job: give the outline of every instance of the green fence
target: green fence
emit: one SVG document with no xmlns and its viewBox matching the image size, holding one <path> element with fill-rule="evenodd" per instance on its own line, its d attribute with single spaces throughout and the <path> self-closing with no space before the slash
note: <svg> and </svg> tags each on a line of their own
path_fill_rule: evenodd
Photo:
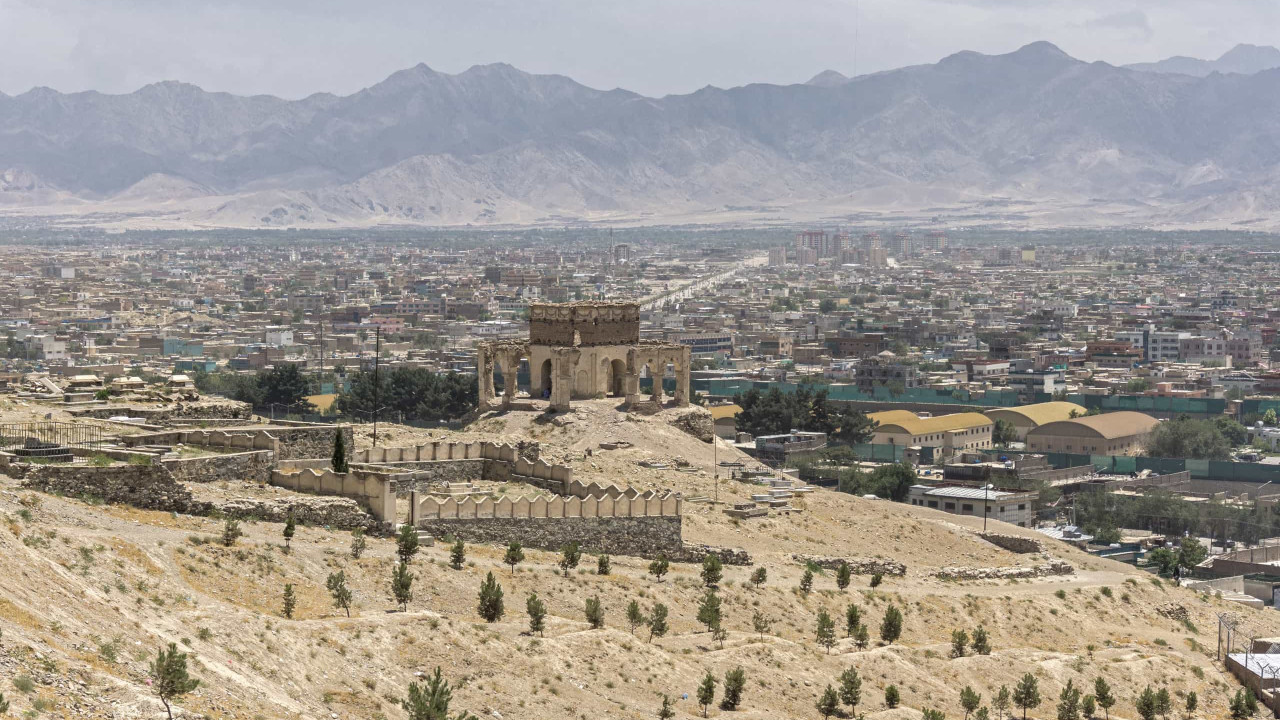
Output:
<svg viewBox="0 0 1280 720">
<path fill-rule="evenodd" d="M 1280 465 L 1228 461 L 1146 457 L 1142 456 L 1114 456 L 1059 453 L 1047 453 L 1046 457 L 1050 465 L 1055 468 L 1075 467 L 1090 464 L 1101 471 L 1119 473 L 1134 473 L 1148 470 L 1156 474 L 1163 475 L 1186 471 L 1190 473 L 1192 478 L 1264 483 L 1273 481 L 1280 484 Z"/>
</svg>

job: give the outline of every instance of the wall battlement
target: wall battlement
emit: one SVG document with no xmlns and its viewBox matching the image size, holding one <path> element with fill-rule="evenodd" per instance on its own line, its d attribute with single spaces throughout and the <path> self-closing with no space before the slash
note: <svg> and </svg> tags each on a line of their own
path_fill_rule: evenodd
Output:
<svg viewBox="0 0 1280 720">
<path fill-rule="evenodd" d="M 542 497 L 528 497 L 492 499 L 418 497 L 416 493 L 411 496 L 413 521 L 460 520 L 495 518 L 530 519 L 555 518 L 675 517 L 682 514 L 682 498 L 674 493 L 659 494 L 651 491 L 642 494 L 596 495 L 546 498 Z"/>
</svg>

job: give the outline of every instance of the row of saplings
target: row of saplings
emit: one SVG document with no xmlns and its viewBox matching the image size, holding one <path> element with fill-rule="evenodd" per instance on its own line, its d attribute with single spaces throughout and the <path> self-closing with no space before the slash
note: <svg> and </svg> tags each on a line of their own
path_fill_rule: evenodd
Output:
<svg viewBox="0 0 1280 720">
<path fill-rule="evenodd" d="M 1093 694 L 1085 695 L 1070 681 L 1059 695 L 1057 720 L 1093 719 L 1100 707 L 1107 716 L 1117 701 L 1105 679 L 1097 677 Z M 722 603 L 715 589 L 723 576 L 722 560 L 714 554 L 707 554 L 700 574 L 706 588 L 696 618 L 722 647 L 726 637 Z M 421 547 L 415 528 L 405 524 L 397 536 L 397 560 L 390 584 L 398 605 L 407 610 L 415 577 L 407 567 Z M 815 705 L 824 718 L 842 714 L 842 706 L 849 706 L 852 717 L 861 698 L 861 680 L 855 668 L 845 669 L 835 686 L 827 685 Z M 1022 717 L 1042 703 L 1037 679 L 1028 672 L 1011 690 L 1002 685 L 991 700 L 997 719 L 1004 717 L 1011 706 L 1022 709 Z M 669 632 L 667 605 L 657 602 L 647 614 L 634 599 L 625 610 L 631 632 L 645 625 L 650 642 Z M 491 571 L 480 585 L 477 612 L 486 622 L 496 622 L 505 615 L 504 592 Z M 1134 704 L 1143 720 L 1169 717 L 1173 708 L 1168 690 L 1146 688 Z M 964 630 L 953 630 L 951 656 L 962 657 L 970 651 L 985 656 L 991 651 L 988 633 L 981 625 L 970 634 Z M 859 650 L 867 648 L 870 635 L 858 605 L 849 603 L 845 613 L 845 633 Z M 737 709 L 745 687 L 745 672 L 740 666 L 725 674 L 721 709 Z M 330 575 L 326 582 L 335 606 L 349 615 L 353 597 L 342 571 Z M 991 720 L 991 711 L 981 703 L 981 695 L 967 686 L 959 693 L 966 720 Z M 525 599 L 530 631 L 543 635 L 548 610 L 535 591 Z M 892 643 L 901 636 L 903 617 L 898 607 L 888 606 L 878 632 L 885 643 Z M 830 652 L 837 642 L 835 623 L 824 607 L 817 615 L 816 642 Z M 1258 703 L 1251 690 L 1238 690 L 1229 705 L 1232 717 L 1239 720 L 1256 714 Z M 718 680 L 708 671 L 697 690 L 697 698 L 705 716 L 714 699 Z M 605 610 L 597 596 L 585 601 L 584 616 L 592 630 L 605 627 Z M 559 567 L 566 576 L 581 563 L 581 551 L 577 542 L 562 547 Z M 503 559 L 512 571 L 525 559 L 520 542 L 510 542 Z M 466 545 L 458 538 L 451 547 L 450 567 L 460 571 L 466 562 Z M 669 571 L 669 561 L 661 555 L 650 563 L 647 571 L 660 581 Z M 285 584 L 283 614 L 291 619 L 297 602 L 292 584 Z M 367 546 L 362 530 L 354 530 L 350 551 L 353 558 L 359 559 Z M 847 562 L 836 567 L 835 581 L 841 591 L 849 586 L 852 572 Z M 753 629 L 763 637 L 771 628 L 772 620 L 757 610 L 752 619 Z M 814 568 L 810 565 L 803 573 L 797 590 L 806 596 L 813 590 Z M 884 703 L 890 709 L 898 706 L 901 694 L 895 684 L 885 688 Z M 1193 690 L 1184 697 L 1185 718 L 1191 718 L 1198 706 L 1198 696 Z M 612 569 L 609 555 L 602 554 L 597 557 L 597 575 L 609 575 Z M 673 701 L 664 693 L 659 718 L 674 718 Z M 757 588 L 768 580 L 765 568 L 756 567 L 749 580 Z M 923 720 L 943 720 L 943 712 L 925 708 Z M 450 691 L 437 671 L 433 693 Z M 295 533 L 292 518 L 285 524 L 286 549 Z M 448 720 L 445 715 L 412 715 L 411 720 L 424 718 Z M 185 657 L 170 645 L 170 653 L 180 658 L 185 678 Z M 411 683 L 409 705 L 420 689 Z M 877 573 L 870 584 L 878 587 L 882 578 Z M 155 680 L 155 688 L 167 687 Z M 170 684 L 180 688 L 182 680 Z"/>
</svg>

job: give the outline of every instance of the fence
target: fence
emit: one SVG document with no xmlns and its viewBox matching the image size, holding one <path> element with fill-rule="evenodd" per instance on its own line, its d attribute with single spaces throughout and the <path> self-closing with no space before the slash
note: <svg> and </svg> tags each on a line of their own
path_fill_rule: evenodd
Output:
<svg viewBox="0 0 1280 720">
<path fill-rule="evenodd" d="M 1147 470 L 1159 475 L 1167 475 L 1187 471 L 1192 479 L 1206 479 L 1258 483 L 1275 482 L 1280 483 L 1280 465 L 1213 460 L 1169 458 L 1158 458 L 1142 456 L 1118 456 L 1054 453 L 1047 453 L 1046 457 L 1050 465 L 1057 469 L 1087 464 L 1106 472 L 1121 473 L 1137 473 Z"/>
<path fill-rule="evenodd" d="M 59 422 L 36 422 L 0 424 L 0 451 L 8 452 L 21 457 L 35 457 L 70 460 L 72 456 L 70 448 L 92 448 L 104 441 L 105 436 L 103 430 L 96 426 Z"/>
</svg>

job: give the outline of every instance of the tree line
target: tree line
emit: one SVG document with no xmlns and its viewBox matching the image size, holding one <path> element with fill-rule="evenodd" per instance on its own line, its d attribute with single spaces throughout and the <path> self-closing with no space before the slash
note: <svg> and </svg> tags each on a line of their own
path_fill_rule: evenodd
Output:
<svg viewBox="0 0 1280 720">
<path fill-rule="evenodd" d="M 793 393 L 788 394 L 775 387 L 763 393 L 754 388 L 734 396 L 734 402 L 742 408 L 736 419 L 736 426 L 739 431 L 755 436 L 787 434 L 793 430 L 824 433 L 832 440 L 848 444 L 868 443 L 877 424 L 868 418 L 865 413 L 832 403 L 826 388 L 815 390 L 806 384 L 800 384 Z"/>
</svg>

